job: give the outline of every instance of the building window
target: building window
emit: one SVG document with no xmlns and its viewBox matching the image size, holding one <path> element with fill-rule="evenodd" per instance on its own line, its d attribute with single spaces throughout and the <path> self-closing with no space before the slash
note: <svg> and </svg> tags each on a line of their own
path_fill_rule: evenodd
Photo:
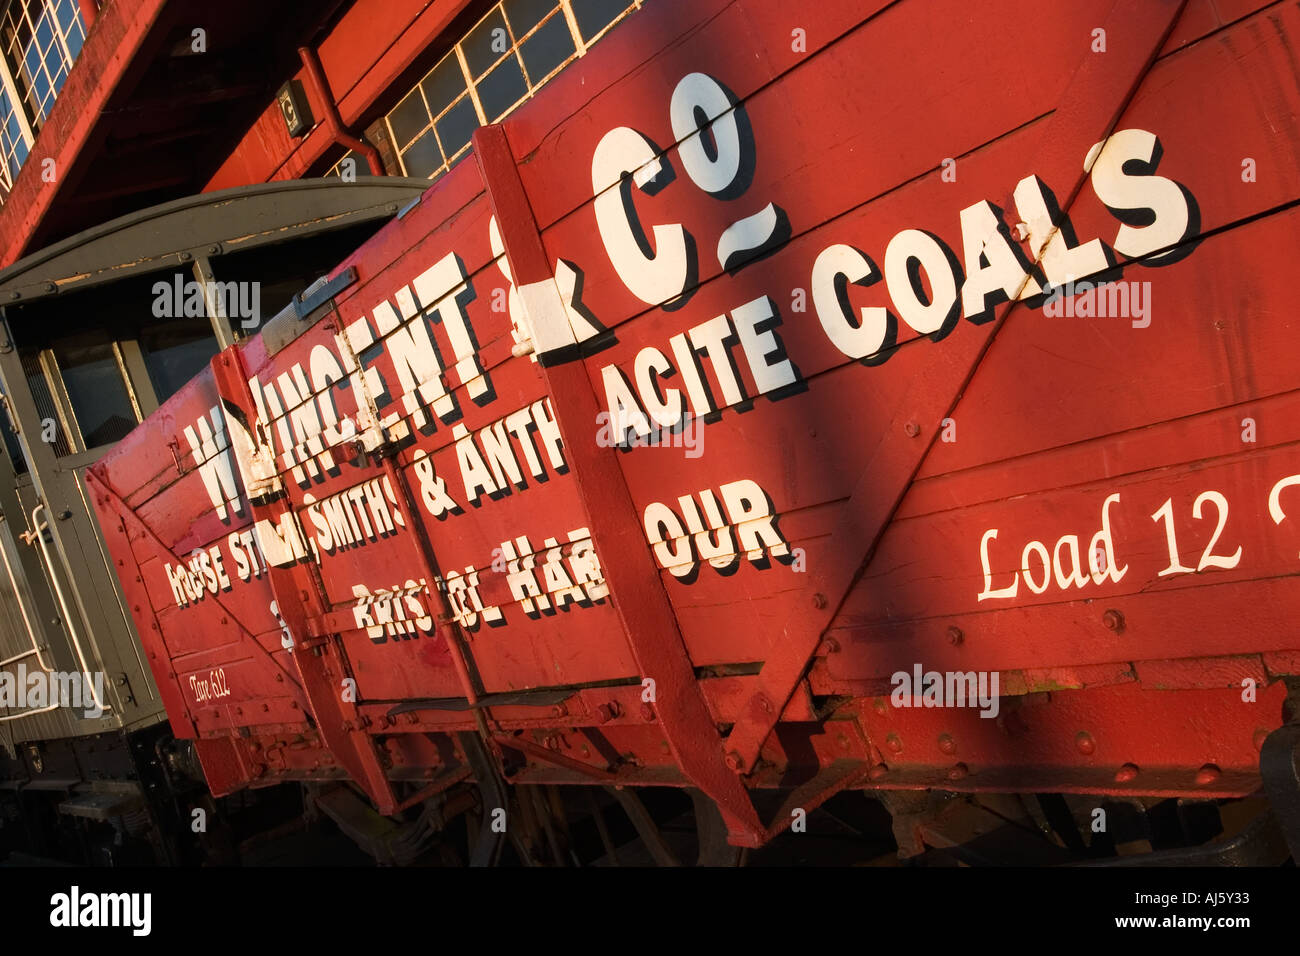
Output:
<svg viewBox="0 0 1300 956">
<path fill-rule="evenodd" d="M 7 91 L 0 89 L 0 160 L 3 166 L 0 175 L 6 188 L 11 188 L 12 183 L 29 152 L 30 146 L 30 131 L 20 115 L 17 107 Z"/>
<path fill-rule="evenodd" d="M 35 134 L 48 116 L 84 44 L 85 31 L 78 0 L 9 0 L 0 14 L 0 185 L 9 190 L 33 143 Z"/>
<path fill-rule="evenodd" d="M 0 38 L 7 65 L 13 70 L 34 125 L 39 126 L 45 120 L 83 44 L 85 35 L 77 0 L 17 0 L 9 4 L 0 22 Z"/>
<path fill-rule="evenodd" d="M 494 5 L 385 118 L 404 176 L 437 178 L 466 153 L 472 132 L 479 126 L 500 121 L 574 60 L 581 56 L 617 22 L 647 0 L 504 0 Z"/>
</svg>

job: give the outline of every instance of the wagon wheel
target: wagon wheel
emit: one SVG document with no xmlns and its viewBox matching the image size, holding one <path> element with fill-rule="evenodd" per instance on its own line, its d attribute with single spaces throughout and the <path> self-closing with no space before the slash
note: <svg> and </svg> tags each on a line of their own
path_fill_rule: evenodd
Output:
<svg viewBox="0 0 1300 956">
<path fill-rule="evenodd" d="M 697 866 L 720 867 L 734 867 L 743 865 L 744 849 L 727 844 L 727 829 L 716 803 L 701 791 L 693 788 L 687 791 L 693 801 L 699 845 Z"/>
<path fill-rule="evenodd" d="M 654 820 L 640 799 L 632 789 L 608 786 L 604 789 L 618 802 L 634 826 L 638 834 L 658 866 L 676 867 L 682 865 L 675 853 L 665 842 Z"/>
</svg>

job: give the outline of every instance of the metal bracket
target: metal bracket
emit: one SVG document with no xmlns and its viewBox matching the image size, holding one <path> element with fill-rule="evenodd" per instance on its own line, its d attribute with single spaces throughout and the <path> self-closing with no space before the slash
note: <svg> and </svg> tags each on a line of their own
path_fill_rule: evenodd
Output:
<svg viewBox="0 0 1300 956">
<path fill-rule="evenodd" d="M 340 293 L 357 282 L 358 276 L 356 268 L 350 265 L 333 279 L 319 279 L 302 292 L 295 294 L 291 302 L 267 323 L 262 331 L 262 340 L 270 357 L 277 354 L 314 326 L 315 322 L 307 321 L 313 312 L 330 302 Z"/>
</svg>

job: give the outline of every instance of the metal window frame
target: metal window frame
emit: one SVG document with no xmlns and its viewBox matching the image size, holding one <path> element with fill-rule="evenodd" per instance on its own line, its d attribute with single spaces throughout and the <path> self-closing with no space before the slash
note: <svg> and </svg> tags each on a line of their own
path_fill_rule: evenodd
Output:
<svg viewBox="0 0 1300 956">
<path fill-rule="evenodd" d="M 51 89 L 43 115 L 36 115 L 41 112 L 39 103 L 28 103 L 28 97 L 22 94 L 18 81 L 22 68 L 22 62 L 12 63 L 10 51 L 0 48 L 0 87 L 9 97 L 20 126 L 20 132 L 29 156 L 34 146 L 37 127 L 43 124 L 59 94 L 54 89 L 54 75 L 50 72 L 45 57 L 40 58 L 40 68 L 50 82 Z M 55 43 L 69 74 L 77 61 L 68 44 L 67 33 L 59 22 L 57 8 L 60 0 L 35 0 L 41 12 L 34 21 L 31 8 L 33 0 L 14 0 L 18 13 L 32 30 L 30 43 L 39 45 L 36 35 L 36 22 L 48 11 Z M 0 156 L 0 181 L 6 189 L 12 189 L 15 176 L 8 171 L 8 156 Z M 88 31 L 80 5 L 73 2 L 74 24 L 79 25 L 82 35 L 83 47 Z"/>
<path fill-rule="evenodd" d="M 25 98 L 21 96 L 10 70 L 7 57 L 0 55 L 0 86 L 9 97 L 11 105 L 20 124 L 20 134 L 25 143 L 29 156 L 34 145 L 35 135 L 32 124 L 26 110 Z M 0 157 L 0 178 L 4 181 L 6 188 L 11 189 L 13 185 L 13 176 L 9 173 L 8 156 Z M 19 169 L 24 164 L 18 163 Z"/>
<path fill-rule="evenodd" d="M 14 0 L 17 13 L 31 30 L 31 37 L 26 46 L 7 52 L 14 61 L 5 63 L 16 76 L 22 71 L 27 53 L 34 44 L 38 53 L 39 69 L 51 86 L 48 95 L 32 105 L 32 120 L 39 125 L 47 118 L 58 95 L 54 87 L 57 69 L 51 71 L 47 57 L 49 52 L 40 50 L 37 26 L 41 19 L 48 15 L 53 39 L 50 51 L 57 49 L 60 55 L 60 66 L 70 72 L 74 62 L 64 29 L 58 20 L 57 9 L 59 0 Z M 84 43 L 85 27 L 79 5 L 73 4 L 74 23 L 81 25 Z M 35 77 L 32 81 L 32 92 L 35 99 Z M 37 7 L 38 13 L 33 17 L 33 5 Z"/>
<path fill-rule="evenodd" d="M 42 348 L 37 354 L 38 365 L 45 378 L 47 388 L 61 427 L 68 440 L 69 453 L 74 455 L 87 450 L 78 420 L 76 419 L 57 359 L 52 349 Z"/>
<path fill-rule="evenodd" d="M 631 14 L 641 9 L 646 0 L 626 0 L 627 7 L 589 40 L 583 38 L 569 0 L 554 0 L 557 6 L 521 35 L 516 33 L 503 0 L 496 0 L 416 83 L 413 89 L 397 99 L 399 104 L 418 91 L 429 121 L 403 146 L 399 146 L 390 121 L 396 105 L 383 116 L 402 176 L 410 176 L 405 157 L 410 148 L 425 135 L 432 133 L 443 161 L 425 178 L 436 179 L 451 168 L 470 151 L 468 142 L 453 155 L 448 155 L 437 129 L 437 123 L 468 96 L 481 126 L 503 120 L 572 63 L 584 56 L 591 47 Z M 543 77 L 535 79 L 530 76 L 522 55 L 522 45 L 557 16 L 563 17 L 576 51 Z M 498 116 L 488 117 L 479 98 L 478 85 L 512 55 L 519 68 L 526 88 L 525 93 Z M 471 71 L 462 48 L 465 40 L 497 11 L 505 25 L 510 46 L 476 77 Z M 423 91 L 423 82 L 452 57 L 456 58 L 466 90 L 435 115 Z M 326 175 L 332 174 L 337 167 L 336 163 Z"/>
<path fill-rule="evenodd" d="M 109 344 L 118 370 L 138 425 L 159 405 L 137 339 L 114 339 Z M 47 384 L 56 413 L 69 440 L 70 452 L 59 459 L 69 459 L 79 454 L 107 447 L 114 442 L 92 447 L 88 446 L 66 387 L 62 369 L 52 348 L 46 346 L 38 352 L 38 362 Z"/>
</svg>

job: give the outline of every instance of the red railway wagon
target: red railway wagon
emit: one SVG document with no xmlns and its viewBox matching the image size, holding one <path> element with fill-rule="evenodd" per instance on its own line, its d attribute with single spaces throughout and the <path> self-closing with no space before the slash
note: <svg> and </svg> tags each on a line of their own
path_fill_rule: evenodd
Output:
<svg viewBox="0 0 1300 956">
<path fill-rule="evenodd" d="M 485 793 L 482 847 L 491 846 L 509 809 L 507 783 L 688 788 L 712 801 L 733 847 L 758 847 L 846 788 L 873 790 L 892 812 L 903 852 L 960 838 L 926 794 L 1067 794 L 1075 811 L 1149 798 L 1271 798 L 1240 841 L 1286 830 L 1296 850 L 1295 710 L 1300 608 L 1300 399 L 1290 263 L 1300 254 L 1295 4 L 1215 0 L 1072 3 L 708 0 L 645 5 L 636 31 L 619 31 L 504 121 L 476 131 L 471 154 L 253 338 L 230 347 L 84 475 L 176 737 L 192 740 L 215 795 L 283 781 L 350 780 L 389 816 L 472 778 Z"/>
</svg>

